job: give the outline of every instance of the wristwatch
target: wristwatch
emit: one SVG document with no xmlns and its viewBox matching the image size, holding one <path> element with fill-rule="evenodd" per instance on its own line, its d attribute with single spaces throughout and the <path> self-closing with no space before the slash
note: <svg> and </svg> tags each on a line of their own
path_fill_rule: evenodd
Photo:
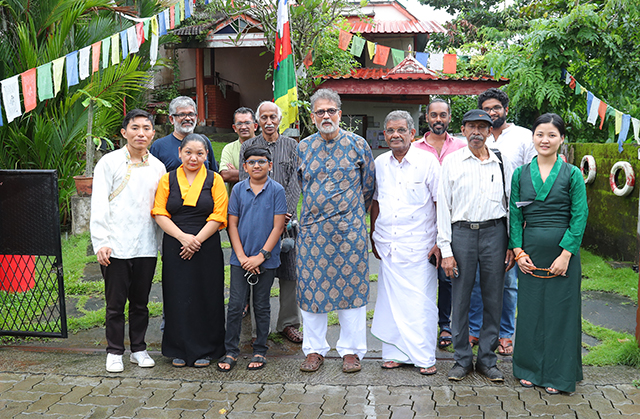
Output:
<svg viewBox="0 0 640 419">
<path fill-rule="evenodd" d="M 267 251 L 263 249 L 261 249 L 260 252 L 263 256 L 265 260 L 265 261 L 271 258 L 271 252 Z"/>
</svg>

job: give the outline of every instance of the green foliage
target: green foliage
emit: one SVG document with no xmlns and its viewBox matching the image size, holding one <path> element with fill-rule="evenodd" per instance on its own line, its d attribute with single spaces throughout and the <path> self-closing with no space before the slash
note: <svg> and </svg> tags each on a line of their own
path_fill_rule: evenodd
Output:
<svg viewBox="0 0 640 419">
<path fill-rule="evenodd" d="M 638 303 L 638 273 L 634 272 L 631 268 L 626 268 L 614 269 L 598 256 L 582 248 L 581 253 L 582 275 L 583 273 L 582 288 L 583 291 L 599 291 L 614 292 L 627 297 Z"/>
<path fill-rule="evenodd" d="M 589 353 L 583 356 L 582 360 L 583 364 L 588 365 L 602 366 L 607 365 L 625 365 L 637 368 L 640 367 L 640 349 L 637 342 L 633 336 L 626 333 L 616 332 L 602 327 L 596 326 L 589 322 L 583 319 L 582 322 L 582 332 L 602 342 L 595 346 L 591 346 L 583 344 L 588 349 Z"/>
</svg>

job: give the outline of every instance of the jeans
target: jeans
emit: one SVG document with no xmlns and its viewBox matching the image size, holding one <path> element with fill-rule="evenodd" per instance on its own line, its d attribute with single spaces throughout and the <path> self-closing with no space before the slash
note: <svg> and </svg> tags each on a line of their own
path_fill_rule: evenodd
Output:
<svg viewBox="0 0 640 419">
<path fill-rule="evenodd" d="M 439 267 L 437 271 L 438 279 L 438 304 L 437 302 L 438 310 L 438 323 L 441 331 L 445 330 L 451 333 L 450 325 L 451 305 L 451 279 L 447 277 L 442 267 Z"/>
<path fill-rule="evenodd" d="M 230 286 L 230 294 L 227 312 L 227 323 L 225 339 L 226 354 L 235 358 L 240 354 L 239 343 L 242 322 L 242 314 L 250 286 L 244 276 L 246 271 L 239 266 L 231 265 Z M 265 356 L 268 349 L 266 343 L 270 328 L 270 291 L 275 275 L 275 269 L 267 269 L 259 275 L 258 283 L 253 286 L 253 313 L 255 317 L 257 338 L 253 345 L 253 353 Z"/>
<path fill-rule="evenodd" d="M 517 302 L 517 265 L 505 273 L 505 283 L 503 295 L 503 305 L 500 326 L 499 338 L 512 338 L 515 331 L 515 318 Z M 476 271 L 476 280 L 472 294 L 469 315 L 470 336 L 479 337 L 479 332 L 482 325 L 482 313 L 483 307 L 479 284 L 479 270 Z"/>
</svg>

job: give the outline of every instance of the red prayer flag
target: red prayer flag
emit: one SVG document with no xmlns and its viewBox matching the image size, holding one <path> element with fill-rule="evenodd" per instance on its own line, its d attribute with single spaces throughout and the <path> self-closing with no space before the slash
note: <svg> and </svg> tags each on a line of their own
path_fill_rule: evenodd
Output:
<svg viewBox="0 0 640 419">
<path fill-rule="evenodd" d="M 136 24 L 136 33 L 139 47 L 145 42 L 144 31 L 144 23 L 140 22 Z"/>
<path fill-rule="evenodd" d="M 455 54 L 444 54 L 443 61 L 443 73 L 451 74 L 455 74 L 457 69 L 457 55 Z"/>
<path fill-rule="evenodd" d="M 304 64 L 306 68 L 308 68 L 313 64 L 313 60 L 312 53 L 313 50 L 309 50 L 309 51 L 306 55 L 303 60 L 303 64 Z"/>
<path fill-rule="evenodd" d="M 390 53 L 390 47 L 378 45 L 376 47 L 376 54 L 372 62 L 375 64 L 385 66 L 387 63 L 388 57 Z"/>
<path fill-rule="evenodd" d="M 98 71 L 99 71 L 100 58 L 101 48 L 102 41 L 99 41 L 93 44 L 92 45 L 92 74 Z"/>
<path fill-rule="evenodd" d="M 353 35 L 350 33 L 340 29 L 339 34 L 339 48 L 346 51 Z"/>
<path fill-rule="evenodd" d="M 29 69 L 25 72 L 21 73 L 22 88 L 24 101 L 25 113 L 33 110 L 36 106 L 36 68 Z"/>
<path fill-rule="evenodd" d="M 570 76 L 570 81 L 569 85 L 571 89 L 575 89 L 576 83 L 576 81 L 574 77 L 572 76 Z"/>
<path fill-rule="evenodd" d="M 174 29 L 175 25 L 175 9 L 174 7 L 170 7 L 169 10 L 169 27 L 170 29 Z"/>
<path fill-rule="evenodd" d="M 604 101 L 601 101 L 599 105 L 598 112 L 599 115 L 601 119 L 600 126 L 599 125 L 600 130 L 602 130 L 606 115 L 607 105 Z"/>
</svg>

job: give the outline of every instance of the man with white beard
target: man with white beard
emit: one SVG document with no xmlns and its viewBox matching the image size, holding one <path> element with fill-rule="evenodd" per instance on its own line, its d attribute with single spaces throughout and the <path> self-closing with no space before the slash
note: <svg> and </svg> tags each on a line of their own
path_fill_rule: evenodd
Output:
<svg viewBox="0 0 640 419">
<path fill-rule="evenodd" d="M 183 95 L 172 100 L 169 106 L 169 117 L 170 121 L 174 126 L 174 132 L 153 142 L 149 150 L 152 155 L 162 161 L 166 168 L 167 172 L 177 169 L 182 163 L 179 154 L 179 149 L 182 139 L 187 135 L 193 133 L 197 122 L 196 103 L 190 98 Z M 207 138 L 208 155 L 204 165 L 209 169 L 218 172 L 218 166 L 210 142 Z"/>
</svg>

